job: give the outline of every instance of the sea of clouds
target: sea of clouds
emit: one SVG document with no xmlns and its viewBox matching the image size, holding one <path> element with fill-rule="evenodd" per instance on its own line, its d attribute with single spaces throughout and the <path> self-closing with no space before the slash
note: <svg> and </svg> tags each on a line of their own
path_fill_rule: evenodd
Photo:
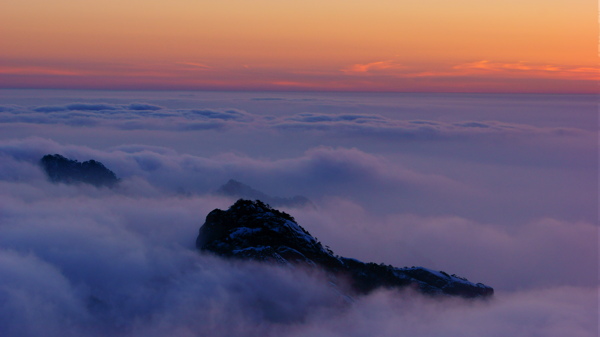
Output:
<svg viewBox="0 0 600 337">
<path fill-rule="evenodd" d="M 366 336 L 596 336 L 598 326 L 597 117 L 595 97 L 579 95 L 306 94 L 157 92 L 92 92 L 1 90 L 0 95 L 0 321 L 0 335 L 7 336 Z M 340 255 L 398 266 L 422 266 L 455 274 L 495 287 L 496 294 L 492 300 L 432 299 L 409 292 L 381 291 L 349 302 L 321 276 L 264 265 L 226 261 L 197 253 L 193 243 L 208 211 L 227 208 L 234 200 L 213 193 L 231 178 L 274 196 L 305 195 L 315 206 L 284 209 L 306 229 Z M 115 189 L 49 183 L 38 165 L 40 157 L 53 152 L 82 161 L 92 159 L 102 162 L 123 180 Z"/>
</svg>

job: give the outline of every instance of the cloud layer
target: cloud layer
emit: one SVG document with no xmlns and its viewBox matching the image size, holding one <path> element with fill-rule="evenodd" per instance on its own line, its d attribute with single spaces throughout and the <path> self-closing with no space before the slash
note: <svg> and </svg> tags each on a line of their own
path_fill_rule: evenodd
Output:
<svg viewBox="0 0 600 337">
<path fill-rule="evenodd" d="M 0 335 L 7 336 L 198 336 L 446 336 L 595 336 L 597 332 L 597 155 L 595 106 L 569 97 L 477 96 L 359 96 L 239 93 L 235 94 L 163 93 L 58 93 L 43 92 L 17 92 L 0 100 Z M 226 208 L 234 201 L 212 193 L 231 178 L 271 195 L 309 197 L 317 207 L 284 209 L 339 255 L 400 266 L 419 265 L 456 274 L 496 287 L 496 297 L 486 302 L 426 298 L 412 293 L 383 291 L 349 301 L 317 273 L 224 261 L 195 252 L 194 240 L 206 214 L 215 208 Z M 115 189 L 49 183 L 37 162 L 50 152 L 81 161 L 97 159 L 123 179 Z"/>
<path fill-rule="evenodd" d="M 150 336 L 172 335 L 177 336 L 361 336 L 368 333 L 383 336 L 431 336 L 446 334 L 504 336 L 508 334 L 556 336 L 593 336 L 595 332 L 596 289 L 592 286 L 544 286 L 523 291 L 499 291 L 491 301 L 475 302 L 452 299 L 435 300 L 411 293 L 380 292 L 349 302 L 318 275 L 310 275 L 301 271 L 252 264 L 232 263 L 199 254 L 193 250 L 193 241 L 204 214 L 214 207 L 224 207 L 228 201 L 205 197 L 128 196 L 105 190 L 88 189 L 83 186 L 61 186 L 38 184 L 28 190 L 19 184 L 4 182 L 0 214 L 0 268 L 3 276 L 0 282 L 1 319 L 0 330 L 5 336 L 75 336 L 79 335 Z M 445 232 L 433 237 L 434 243 L 414 237 L 413 242 L 432 248 L 442 240 L 453 241 Z M 503 266 L 495 264 L 481 274 L 504 274 Z M 517 268 L 524 263 L 519 261 L 510 271 L 521 278 L 527 274 Z M 529 273 L 539 282 L 548 275 L 539 272 L 539 267 Z M 321 215 L 329 218 L 337 214 L 323 207 Z M 309 230 L 319 222 L 302 223 Z M 568 273 L 559 260 L 555 266 Z M 11 189 L 19 190 L 21 194 L 9 193 Z M 566 252 L 574 247 L 562 245 Z M 332 242 L 339 245 L 343 238 Z M 479 255 L 488 253 L 480 248 Z M 347 227 L 354 224 L 336 224 Z"/>
<path fill-rule="evenodd" d="M 405 120 L 387 117 L 377 114 L 333 113 L 304 112 L 291 116 L 280 117 L 253 115 L 241 109 L 231 108 L 172 109 L 146 103 L 115 104 L 97 103 L 70 103 L 63 105 L 52 105 L 28 107 L 12 105 L 0 106 L 1 112 L 8 112 L 2 116 L 0 123 L 63 124 L 73 126 L 103 126 L 120 129 L 134 129 L 198 130 L 194 126 L 202 122 L 219 122 L 213 126 L 224 127 L 228 123 L 242 127 L 304 131 L 318 130 L 364 137 L 383 136 L 411 140 L 446 140 L 458 137 L 464 138 L 497 136 L 502 137 L 537 137 L 541 136 L 580 137 L 591 137 L 592 133 L 577 128 L 569 127 L 541 127 L 523 124 L 509 123 L 491 120 L 467 120 L 452 122 L 429 120 Z M 253 99 L 261 101 L 266 99 Z"/>
<path fill-rule="evenodd" d="M 65 145 L 37 138 L 0 143 L 0 154 L 5 164 L 0 172 L 6 190 L 19 195 L 35 194 L 36 187 L 20 188 L 34 184 L 56 198 L 75 198 L 92 194 L 99 197 L 130 198 L 161 198 L 168 196 L 176 200 L 200 197 L 213 199 L 212 193 L 232 177 L 280 195 L 304 194 L 317 202 L 318 208 L 301 210 L 296 217 L 314 228 L 315 233 L 342 255 L 399 265 L 414 264 L 461 271 L 504 289 L 530 288 L 539 286 L 594 285 L 597 279 L 589 272 L 596 269 L 596 227 L 590 222 L 579 220 L 563 220 L 544 215 L 520 221 L 513 215 L 507 217 L 510 221 L 477 221 L 449 212 L 466 212 L 472 206 L 485 207 L 488 200 L 483 189 L 440 175 L 423 173 L 396 166 L 385 158 L 365 153 L 356 149 L 315 148 L 296 158 L 273 160 L 264 160 L 231 154 L 214 157 L 203 157 L 181 154 L 169 149 L 144 146 L 122 146 L 107 152 L 80 146 Z M 37 163 L 45 153 L 60 153 L 81 161 L 93 158 L 104 163 L 123 179 L 121 185 L 112 191 L 87 187 L 54 186 L 47 182 Z M 521 259 L 518 265 L 505 264 L 516 259 Z M 232 200 L 221 199 L 224 208 Z M 386 248 L 380 251 L 372 248 L 381 245 Z M 476 211 L 472 210 L 468 214 L 475 218 Z M 452 203 L 452 198 L 459 198 L 458 203 Z M 468 208 L 461 204 L 469 200 Z"/>
</svg>

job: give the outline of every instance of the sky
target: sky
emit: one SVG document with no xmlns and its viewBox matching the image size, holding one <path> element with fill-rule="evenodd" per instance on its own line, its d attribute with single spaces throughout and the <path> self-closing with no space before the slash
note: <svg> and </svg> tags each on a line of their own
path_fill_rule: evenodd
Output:
<svg viewBox="0 0 600 337">
<path fill-rule="evenodd" d="M 596 95 L 517 94 L 347 93 L 33 90 L 0 90 L 0 324 L 1 336 L 307 336 L 503 336 L 595 337 L 598 330 L 598 120 Z M 304 195 L 313 205 L 281 208 L 338 255 L 397 266 L 422 266 L 487 284 L 495 289 L 494 298 L 484 301 L 426 297 L 407 291 L 383 290 L 348 301 L 319 274 L 291 268 L 227 261 L 195 251 L 194 242 L 207 214 L 215 208 L 227 209 L 236 200 L 213 193 L 232 178 L 275 197 Z M 42 155 L 54 153 L 81 161 L 97 159 L 123 179 L 115 189 L 49 183 L 38 163 Z"/>
<path fill-rule="evenodd" d="M 336 336 L 595 337 L 598 331 L 598 2 L 590 0 L 427 0 L 421 1 L 367 0 L 196 0 L 56 1 L 22 0 L 0 4 L 0 336 L 41 336 Z M 348 300 L 320 274 L 292 268 L 228 261 L 196 251 L 193 243 L 206 215 L 215 208 L 226 209 L 236 200 L 214 193 L 231 178 L 274 197 L 306 196 L 311 204 L 281 209 L 337 254 L 370 262 L 431 268 L 494 287 L 494 298 L 483 301 L 426 297 L 410 291 L 384 290 Z M 50 183 L 38 164 L 42 155 L 56 153 L 78 161 L 99 160 L 122 180 L 115 189 Z"/>
<path fill-rule="evenodd" d="M 550 93 L 596 93 L 598 76 L 598 37 L 597 0 L 491 0 L 427 1 L 367 0 L 287 1 L 265 0 L 190 1 L 130 0 L 125 1 L 24 0 L 3 2 L 0 17 L 0 88 L 204 90 L 427 92 Z"/>
</svg>

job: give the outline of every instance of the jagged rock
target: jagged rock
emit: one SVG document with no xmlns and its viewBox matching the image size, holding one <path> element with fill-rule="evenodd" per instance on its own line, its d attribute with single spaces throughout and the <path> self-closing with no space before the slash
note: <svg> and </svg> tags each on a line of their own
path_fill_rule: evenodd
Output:
<svg viewBox="0 0 600 337">
<path fill-rule="evenodd" d="M 227 183 L 221 186 L 216 192 L 216 194 L 222 195 L 238 199 L 260 200 L 270 205 L 278 207 L 300 207 L 309 205 L 313 205 L 309 199 L 303 196 L 283 197 L 271 196 L 266 194 L 236 180 L 230 179 Z"/>
<path fill-rule="evenodd" d="M 57 183 L 65 183 L 69 184 L 80 183 L 87 183 L 99 187 L 103 186 L 112 187 L 120 181 L 115 174 L 101 163 L 97 161 L 93 160 L 82 162 L 70 159 L 58 154 L 47 154 L 40 161 L 41 166 L 47 175 L 50 181 Z"/>
<path fill-rule="evenodd" d="M 487 297 L 493 294 L 493 288 L 480 283 L 473 283 L 461 277 L 421 267 L 401 268 L 372 263 L 365 263 L 354 259 L 336 256 L 329 248 L 325 247 L 313 237 L 288 214 L 277 210 L 260 201 L 252 201 L 240 199 L 226 211 L 215 209 L 208 214 L 196 240 L 196 246 L 199 250 L 213 253 L 225 257 L 263 261 L 288 265 L 304 265 L 322 269 L 339 279 L 347 279 L 355 293 L 368 293 L 380 287 L 393 288 L 413 287 L 424 293 L 454 295 L 466 297 Z"/>
</svg>

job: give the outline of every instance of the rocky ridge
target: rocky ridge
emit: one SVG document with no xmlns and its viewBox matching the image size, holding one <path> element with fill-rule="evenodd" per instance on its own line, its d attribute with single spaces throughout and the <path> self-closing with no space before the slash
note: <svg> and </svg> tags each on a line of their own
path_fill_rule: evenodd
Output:
<svg viewBox="0 0 600 337">
<path fill-rule="evenodd" d="M 105 167 L 102 163 L 95 160 L 90 160 L 82 162 L 70 159 L 58 154 L 49 154 L 42 157 L 40 161 L 40 165 L 45 172 L 50 181 L 57 183 L 64 183 L 69 184 L 84 183 L 93 185 L 97 187 L 114 187 L 119 181 L 115 173 Z"/>
<path fill-rule="evenodd" d="M 362 262 L 358 260 L 335 255 L 329 248 L 325 247 L 296 222 L 292 216 L 277 210 L 260 201 L 252 201 L 240 199 L 226 211 L 215 209 L 208 214 L 205 222 L 200 229 L 195 245 L 200 251 L 209 252 L 224 257 L 252 260 L 287 265 L 303 265 L 312 268 L 321 268 L 338 280 L 347 280 L 352 291 L 358 294 L 366 294 L 378 288 L 399 288 L 412 287 L 426 294 L 439 295 L 455 295 L 469 298 L 493 296 L 493 288 L 481 283 L 473 283 L 462 277 L 421 267 L 400 268 L 389 265 Z"/>
<path fill-rule="evenodd" d="M 231 179 L 219 188 L 215 193 L 221 195 L 237 199 L 242 198 L 242 199 L 259 200 L 276 207 L 294 207 L 313 206 L 312 202 L 306 197 L 298 195 L 291 197 L 282 197 L 269 195 L 250 186 L 236 180 Z"/>
</svg>

